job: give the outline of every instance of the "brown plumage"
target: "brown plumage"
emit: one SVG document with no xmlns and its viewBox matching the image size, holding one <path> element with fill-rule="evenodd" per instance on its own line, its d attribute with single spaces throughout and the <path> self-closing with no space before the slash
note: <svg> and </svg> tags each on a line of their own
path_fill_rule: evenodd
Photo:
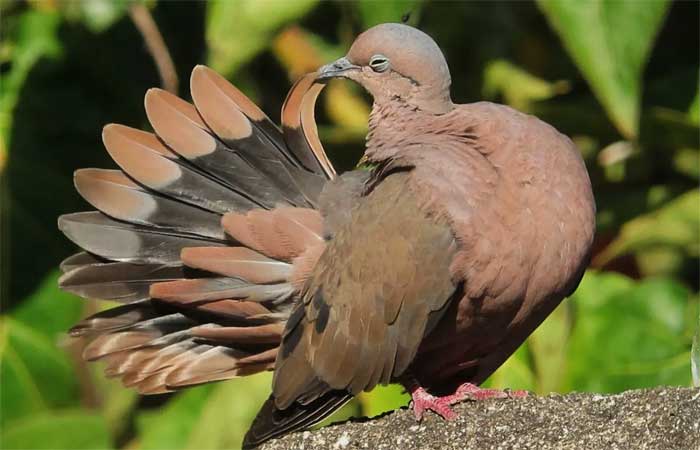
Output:
<svg viewBox="0 0 700 450">
<path fill-rule="evenodd" d="M 76 174 L 76 188 L 99 211 L 60 217 L 59 225 L 69 238 L 88 251 L 65 260 L 61 286 L 86 297 L 115 299 L 126 304 L 87 318 L 71 331 L 89 340 L 84 357 L 107 361 L 106 373 L 145 393 L 157 393 L 275 368 L 273 390 L 246 437 L 246 448 L 320 421 L 358 393 L 380 384 L 401 381 L 413 392 L 416 414 L 427 408 L 451 418 L 450 403 L 466 396 L 495 396 L 476 387 L 504 361 L 578 283 L 586 265 L 593 235 L 595 207 L 585 166 L 570 140 L 542 121 L 490 102 L 456 106 L 450 99 L 450 73 L 438 46 L 426 34 L 404 25 L 384 23 L 360 35 L 346 56 L 301 79 L 291 90 L 283 108 L 281 132 L 250 100 L 214 72 L 200 65 L 191 74 L 193 105 L 157 89 L 146 95 L 146 111 L 158 137 L 116 124 L 105 127 L 103 138 L 110 153 L 124 172 L 87 169 Z M 340 76 L 360 83 L 374 98 L 365 157 L 374 169 L 337 175 L 319 142 L 312 109 L 325 80 Z M 456 393 L 441 399 L 426 393 L 425 387 L 435 393 Z"/>
<path fill-rule="evenodd" d="M 107 376 L 120 377 L 124 384 L 146 394 L 166 392 L 191 385 L 272 369 L 286 319 L 292 307 L 300 280 L 293 261 L 313 247 L 323 246 L 323 220 L 317 210 L 307 208 L 318 203 L 326 175 L 318 162 L 314 173 L 301 163 L 325 158 L 320 142 L 311 147 L 290 146 L 284 141 L 307 142 L 307 129 L 299 121 L 285 126 L 285 136 L 257 107 L 219 75 L 200 65 L 191 74 L 195 106 L 157 89 L 146 95 L 146 110 L 157 135 L 110 123 L 103 129 L 104 144 L 122 170 L 83 169 L 76 172 L 75 183 L 80 194 L 99 211 L 61 216 L 58 227 L 87 252 L 68 258 L 62 265 L 61 287 L 87 298 L 116 300 L 125 305 L 90 316 L 72 328 L 71 334 L 88 340 L 83 356 L 89 360 L 105 360 Z M 287 115 L 300 117 L 303 97 L 314 77 L 303 80 L 301 96 L 284 107 Z M 226 225 L 240 222 L 240 231 Z"/>
<path fill-rule="evenodd" d="M 449 417 L 449 405 L 414 388 L 430 387 L 437 392 L 451 392 L 464 383 L 480 384 L 503 362 L 579 282 L 587 262 L 594 229 L 595 206 L 585 166 L 571 141 L 543 122 L 500 105 L 485 103 L 455 106 L 449 98 L 450 74 L 439 48 L 426 34 L 406 26 L 387 23 L 370 29 L 356 40 L 347 56 L 321 69 L 319 78 L 342 77 L 356 81 L 370 92 L 374 99 L 364 160 L 377 165 L 347 219 L 336 229 L 301 292 L 301 299 L 287 324 L 275 370 L 272 395 L 248 435 L 247 443 L 252 446 L 286 429 L 287 422 L 299 422 L 306 404 L 312 411 L 322 399 L 342 399 L 392 380 L 411 386 L 415 402 L 428 400 L 428 408 Z"/>
</svg>

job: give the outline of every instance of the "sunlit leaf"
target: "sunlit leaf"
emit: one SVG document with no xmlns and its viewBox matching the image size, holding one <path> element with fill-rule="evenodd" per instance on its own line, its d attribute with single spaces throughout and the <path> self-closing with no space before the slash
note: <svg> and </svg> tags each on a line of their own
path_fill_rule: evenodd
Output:
<svg viewBox="0 0 700 450">
<path fill-rule="evenodd" d="M 676 247 L 662 246 L 653 246 L 636 251 L 634 255 L 634 259 L 639 269 L 640 274 L 644 276 L 671 276 L 679 274 L 683 269 L 686 262 L 686 256 L 684 251 Z"/>
<path fill-rule="evenodd" d="M 139 415 L 137 422 L 141 437 L 139 447 L 144 450 L 177 449 L 238 449 L 243 437 L 259 408 L 269 394 L 270 373 L 263 374 L 231 380 L 220 383 L 194 388 L 181 393 L 162 410 L 144 412 Z"/>
<path fill-rule="evenodd" d="M 361 407 L 361 415 L 367 417 L 373 417 L 388 411 L 392 411 L 407 405 L 410 400 L 410 395 L 406 393 L 404 387 L 399 384 L 392 384 L 387 386 L 378 386 L 370 392 L 362 393 L 358 397 Z"/>
<path fill-rule="evenodd" d="M 695 179 L 700 179 L 700 149 L 686 148 L 680 148 L 673 154 L 673 164 L 675 169 L 679 172 L 689 176 Z"/>
<path fill-rule="evenodd" d="M 614 258 L 626 253 L 662 246 L 667 246 L 681 249 L 689 255 L 696 256 L 700 255 L 700 242 L 698 234 L 700 230 L 700 191 L 696 189 L 682 195 L 655 211 L 632 219 L 623 226 L 618 237 L 594 260 L 595 266 L 602 266 Z"/>
<path fill-rule="evenodd" d="M 21 15 L 9 30 L 4 31 L 3 35 L 10 33 L 6 40 L 9 44 L 11 63 L 7 72 L 3 71 L 0 86 L 0 172 L 1 174 L 6 158 L 6 152 L 10 142 L 10 131 L 12 123 L 12 114 L 19 96 L 20 90 L 31 68 L 43 57 L 55 58 L 61 55 L 62 48 L 57 36 L 60 19 L 60 15 L 54 11 L 41 12 L 37 10 L 29 10 Z M 4 27 L 9 26 L 6 18 L 3 22 Z"/>
<path fill-rule="evenodd" d="M 696 126 L 700 126 L 700 85 L 698 91 L 694 98 L 688 111 L 689 118 Z"/>
<path fill-rule="evenodd" d="M 495 60 L 488 63 L 484 71 L 484 79 L 482 93 L 485 99 L 495 100 L 501 95 L 507 104 L 522 111 L 529 111 L 530 104 L 534 101 L 544 100 L 566 92 L 569 88 L 568 82 L 564 81 L 550 82 L 539 78 L 505 60 Z"/>
<path fill-rule="evenodd" d="M 571 322 L 570 312 L 571 308 L 566 299 L 545 320 L 528 339 L 527 343 L 534 365 L 536 376 L 537 392 L 543 394 L 551 392 L 559 392 L 561 388 L 561 381 L 565 371 L 567 358 L 576 356 L 568 354 L 568 340 Z"/>
<path fill-rule="evenodd" d="M 139 448 L 145 450 L 151 450 L 169 449 L 173 450 L 185 448 L 188 436 L 192 433 L 198 418 L 216 385 L 206 385 L 186 390 L 179 394 L 164 407 L 158 410 L 140 412 L 136 419 L 136 424 L 139 434 Z"/>
<path fill-rule="evenodd" d="M 74 295 L 61 290 L 58 286 L 59 270 L 55 271 L 46 276 L 35 292 L 23 301 L 12 313 L 13 318 L 32 328 L 34 331 L 42 333 L 50 339 L 55 341 L 60 336 L 65 335 L 66 331 L 80 319 L 86 301 Z"/>
<path fill-rule="evenodd" d="M 45 413 L 31 416 L 16 423 L 10 428 L 0 433 L 0 447 L 7 450 L 14 449 L 20 450 L 39 449 L 53 450 L 106 449 L 113 448 L 104 419 L 100 416 L 79 411 L 55 411 L 50 413 Z"/>
<path fill-rule="evenodd" d="M 685 335 L 685 316 L 689 292 L 671 279 L 651 279 L 637 283 L 619 274 L 588 272 L 572 299 L 576 309 L 576 317 L 569 344 L 566 376 L 564 386 L 567 391 L 573 389 L 592 392 L 618 392 L 626 389 L 648 387 L 659 385 L 686 385 L 690 383 L 690 338 Z"/>
<path fill-rule="evenodd" d="M 91 364 L 88 370 L 92 378 L 92 382 L 95 395 L 99 397 L 99 409 L 112 436 L 120 436 L 129 425 L 130 417 L 133 408 L 138 399 L 138 393 L 133 389 L 125 388 L 120 380 L 106 377 L 103 372 L 104 366 L 101 364 Z M 83 364 L 90 364 L 85 361 Z"/>
<path fill-rule="evenodd" d="M 408 18 L 408 23 L 414 25 L 418 23 L 418 17 L 424 0 L 383 0 L 379 1 L 369 0 L 360 0 L 357 5 L 359 9 L 363 24 L 367 28 L 382 23 L 391 23 L 402 22 L 404 18 Z"/>
<path fill-rule="evenodd" d="M 206 38 L 209 48 L 208 65 L 225 75 L 231 75 L 242 65 L 268 46 L 275 31 L 285 24 L 300 19 L 316 4 L 318 0 L 276 0 L 264 1 L 248 0 L 234 1 L 218 0 L 207 3 Z"/>
<path fill-rule="evenodd" d="M 484 386 L 493 388 L 504 389 L 522 389 L 532 391 L 536 391 L 537 388 L 536 383 L 535 374 L 530 364 L 529 355 L 529 350 L 527 345 L 523 345 L 504 362 L 485 382 Z"/>
<path fill-rule="evenodd" d="M 696 312 L 697 319 L 694 321 L 696 322 L 695 327 L 696 331 L 695 331 L 692 343 L 691 354 L 691 367 L 693 383 L 694 387 L 700 387 L 700 307 Z"/>
<path fill-rule="evenodd" d="M 656 35 L 665 16 L 669 2 L 665 0 L 650 0 L 641 4 L 636 0 L 606 0 L 583 2 L 575 2 L 564 0 L 539 0 L 538 4 L 561 39 L 569 53 L 590 84 L 592 89 L 621 133 L 630 139 L 637 136 L 640 111 L 641 85 L 641 75 Z"/>
<path fill-rule="evenodd" d="M 72 406 L 78 402 L 76 381 L 70 364 L 64 353 L 56 349 L 55 344 L 44 335 L 6 315 L 0 319 L 0 378 L 2 382 L 2 394 L 0 398 L 0 408 L 3 412 L 0 416 L 0 424 L 4 429 L 10 422 L 45 410 L 49 408 Z"/>
<path fill-rule="evenodd" d="M 239 447 L 248 428 L 262 404 L 268 397 L 271 384 L 271 373 L 263 373 L 257 375 L 228 381 L 217 385 L 212 392 L 204 405 L 184 448 L 192 450 L 207 449 L 230 449 Z"/>
<path fill-rule="evenodd" d="M 273 53 L 287 70 L 291 80 L 296 80 L 303 74 L 314 71 L 324 64 L 338 58 L 342 55 L 342 50 L 338 47 L 332 46 L 325 42 L 319 37 L 297 26 L 290 26 L 278 34 L 273 41 L 272 46 Z"/>
<path fill-rule="evenodd" d="M 598 209 L 597 226 L 600 231 L 615 232 L 626 223 L 638 216 L 658 209 L 686 191 L 682 185 L 653 185 L 651 186 L 633 187 L 622 189 L 599 191 L 596 195 L 596 201 Z M 594 265 L 598 265 L 598 261 L 594 261 Z"/>
<path fill-rule="evenodd" d="M 81 1 L 59 0 L 58 5 L 61 11 L 69 20 L 80 21 L 86 25 L 89 29 L 95 33 L 100 33 L 108 28 L 122 17 L 126 12 L 130 2 L 126 1 L 100 0 Z"/>
<path fill-rule="evenodd" d="M 310 429 L 318 429 L 331 424 L 342 422 L 354 417 L 363 417 L 362 408 L 356 396 L 339 409 L 322 421 L 315 425 Z"/>
<path fill-rule="evenodd" d="M 354 130 L 358 133 L 366 134 L 367 127 L 370 110 L 369 106 L 357 92 L 350 88 L 348 84 L 342 80 L 333 80 L 324 93 L 324 103 L 329 116 L 334 122 L 347 130 Z"/>
</svg>

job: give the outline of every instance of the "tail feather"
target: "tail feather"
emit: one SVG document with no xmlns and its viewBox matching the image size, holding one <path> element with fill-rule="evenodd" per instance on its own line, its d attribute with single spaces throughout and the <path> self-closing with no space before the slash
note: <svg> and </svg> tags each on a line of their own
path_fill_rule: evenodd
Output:
<svg viewBox="0 0 700 450">
<path fill-rule="evenodd" d="M 237 278 L 223 277 L 188 279 L 156 283 L 151 286 L 150 293 L 151 298 L 182 304 L 198 303 L 224 299 L 234 299 L 255 302 L 268 302 L 283 297 L 288 297 L 293 293 L 290 285 L 286 283 L 272 284 L 251 284 L 246 281 Z"/>
<path fill-rule="evenodd" d="M 127 328 L 137 323 L 146 321 L 159 316 L 163 313 L 158 311 L 149 304 L 136 303 L 124 305 L 109 309 L 93 315 L 83 320 L 71 328 L 69 332 L 73 336 L 84 336 L 97 335 Z"/>
<path fill-rule="evenodd" d="M 197 327 L 190 330 L 193 336 L 212 341 L 246 343 L 255 343 L 272 344 L 279 343 L 284 326 L 282 323 L 271 323 L 257 326 L 237 327 Z"/>
<path fill-rule="evenodd" d="M 252 283 L 260 284 L 277 283 L 288 281 L 293 265 L 275 259 L 269 258 L 255 251 L 245 247 L 191 247 L 183 250 L 181 254 L 181 259 L 187 266 L 212 272 L 230 277 L 242 278 Z"/>
<path fill-rule="evenodd" d="M 320 142 L 314 117 L 314 108 L 317 97 L 325 85 L 314 84 L 316 73 L 311 73 L 299 79 L 291 89 L 283 105 L 282 112 L 282 121 L 285 140 L 288 146 L 306 168 L 317 173 L 323 173 L 327 179 L 331 180 L 336 177 L 336 173 L 325 152 Z"/>
<path fill-rule="evenodd" d="M 251 450 L 258 447 L 267 441 L 295 431 L 308 428 L 318 423 L 339 409 L 351 399 L 352 395 L 344 391 L 330 391 L 309 404 L 305 405 L 296 402 L 283 410 L 277 409 L 274 399 L 271 395 L 261 408 L 244 438 L 242 446 L 243 450 Z"/>
<path fill-rule="evenodd" d="M 194 205 L 207 210 L 221 214 L 231 211 L 246 211 L 259 205 L 252 200 L 235 191 L 223 183 L 203 173 L 180 158 L 161 143 L 155 135 L 118 124 L 111 124 L 104 127 L 102 136 L 105 147 L 110 155 L 126 174 L 147 188 L 182 202 Z"/>
<path fill-rule="evenodd" d="M 192 72 L 191 88 L 194 105 L 156 88 L 147 92 L 144 105 L 155 134 L 116 124 L 105 125 L 102 136 L 106 148 L 121 170 L 83 169 L 74 174 L 77 191 L 98 211 L 60 216 L 58 225 L 66 236 L 86 251 L 67 258 L 61 265 L 60 287 L 84 297 L 119 301 L 123 305 L 89 316 L 71 329 L 70 334 L 86 341 L 83 358 L 106 362 L 105 373 L 144 394 L 154 394 L 273 369 L 285 324 L 295 304 L 297 291 L 323 248 L 327 225 L 319 210 L 323 189 L 337 176 L 320 143 L 314 119 L 314 104 L 322 86 L 313 85 L 313 76 L 304 77 L 293 88 L 282 110 L 282 132 L 259 108 L 221 76 L 201 65 Z M 349 393 L 332 391 L 305 405 L 294 401 L 285 411 L 263 410 L 246 440 L 251 444 L 314 424 L 350 400 Z"/>
<path fill-rule="evenodd" d="M 83 198 L 100 211 L 118 220 L 149 227 L 160 228 L 177 232 L 188 233 L 220 240 L 224 239 L 224 234 L 219 224 L 219 215 L 156 194 L 150 193 L 141 188 L 130 180 L 120 171 L 111 171 L 96 169 L 84 169 L 76 171 L 74 180 L 76 188 Z"/>
<path fill-rule="evenodd" d="M 214 240 L 193 235 L 137 226 L 113 220 L 98 212 L 84 212 L 64 215 L 59 218 L 58 225 L 60 230 L 70 239 L 79 246 L 89 252 L 113 261 L 121 261 L 139 264 L 150 264 L 181 265 L 180 253 L 183 248 L 197 246 L 221 246 L 225 245 L 222 241 Z"/>
<path fill-rule="evenodd" d="M 270 310 L 266 307 L 259 303 L 241 300 L 225 299 L 196 305 L 191 309 L 187 310 L 188 315 L 194 316 L 207 325 L 212 324 L 218 324 L 226 326 L 233 325 L 255 326 L 260 323 L 268 323 L 266 316 L 270 314 Z"/>
<path fill-rule="evenodd" d="M 197 323 L 180 313 L 175 313 L 167 315 L 148 319 L 117 331 L 98 335 L 85 347 L 83 355 L 85 359 L 90 361 L 98 359 L 112 353 L 151 346 L 164 346 L 188 337 L 186 331 Z"/>
<path fill-rule="evenodd" d="M 65 274 L 66 273 L 72 270 L 80 267 L 93 265 L 97 264 L 101 264 L 108 261 L 103 259 L 95 256 L 87 252 L 79 252 L 68 257 L 61 262 L 59 267 L 61 272 Z"/>
<path fill-rule="evenodd" d="M 207 126 L 201 120 L 194 106 L 165 91 L 158 89 L 150 89 L 146 95 L 145 102 L 147 115 L 158 136 L 174 151 L 202 170 L 212 175 L 233 189 L 266 208 L 272 208 L 279 205 L 295 205 L 294 201 L 283 193 L 257 169 L 252 166 L 239 154 L 230 150 L 208 130 Z"/>
<path fill-rule="evenodd" d="M 85 298 L 110 300 L 122 303 L 131 303 L 143 301 L 149 299 L 149 289 L 151 284 L 158 282 L 178 280 L 184 278 L 184 269 L 180 266 L 169 266 L 145 264 L 139 265 L 129 263 L 114 262 L 110 263 L 95 263 L 78 266 L 67 272 L 59 280 L 59 285 L 62 289 Z"/>
<path fill-rule="evenodd" d="M 217 90 L 219 90 L 250 120 L 251 124 L 261 132 L 287 160 L 300 167 L 298 162 L 288 149 L 284 141 L 282 134 L 279 129 L 259 107 L 233 85 L 220 75 L 214 71 L 203 65 L 195 66 L 192 75 L 191 80 L 196 77 L 207 77 L 211 83 L 216 85 Z M 224 134 L 223 139 L 228 138 L 228 135 Z"/>
<path fill-rule="evenodd" d="M 322 177 L 302 169 L 289 158 L 287 154 L 278 148 L 263 129 L 259 128 L 243 111 L 237 103 L 240 98 L 230 84 L 212 70 L 201 65 L 193 70 L 190 82 L 192 96 L 196 107 L 203 119 L 219 139 L 230 149 L 234 150 L 297 205 L 315 205 L 324 181 Z"/>
</svg>

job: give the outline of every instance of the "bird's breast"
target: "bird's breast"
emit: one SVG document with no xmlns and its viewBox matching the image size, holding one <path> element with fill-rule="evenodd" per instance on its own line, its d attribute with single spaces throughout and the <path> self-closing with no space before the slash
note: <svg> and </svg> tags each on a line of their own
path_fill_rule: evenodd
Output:
<svg viewBox="0 0 700 450">
<path fill-rule="evenodd" d="M 499 144 L 502 148 L 475 149 L 444 146 L 416 162 L 412 175 L 415 195 L 420 198 L 419 203 L 433 214 L 445 217 L 452 228 L 460 248 L 451 266 L 453 277 L 463 284 L 463 296 L 455 302 L 432 334 L 425 341 L 416 364 L 428 367 L 434 380 L 452 374 L 457 366 L 480 374 L 476 379 L 481 380 L 497 367 L 576 286 L 587 263 L 595 225 L 595 207 L 589 179 L 583 162 L 570 140 L 535 118 L 521 115 L 522 122 L 501 125 L 507 137 L 481 138 L 481 145 Z"/>
</svg>

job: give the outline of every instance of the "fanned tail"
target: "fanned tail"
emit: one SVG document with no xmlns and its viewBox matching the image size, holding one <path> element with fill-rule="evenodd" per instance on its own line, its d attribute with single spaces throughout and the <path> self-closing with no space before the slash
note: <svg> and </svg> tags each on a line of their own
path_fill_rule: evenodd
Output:
<svg viewBox="0 0 700 450">
<path fill-rule="evenodd" d="M 294 118 L 281 132 L 255 104 L 218 74 L 201 65 L 192 72 L 191 88 L 194 105 L 156 88 L 147 92 L 144 105 L 155 134 L 116 124 L 107 125 L 103 131 L 104 145 L 121 170 L 83 169 L 75 173 L 76 190 L 98 211 L 61 215 L 58 228 L 84 250 L 62 262 L 61 288 L 86 298 L 112 300 L 122 304 L 87 318 L 72 328 L 70 334 L 87 340 L 84 358 L 106 362 L 106 374 L 147 395 L 272 369 L 285 323 L 293 306 L 300 276 L 299 261 L 307 268 L 323 246 L 323 221 L 317 209 L 322 188 L 335 174 L 320 144 L 313 121 L 313 107 L 318 91 L 309 102 L 305 94 L 313 77 L 305 77 L 285 105 L 283 117 Z"/>
</svg>

